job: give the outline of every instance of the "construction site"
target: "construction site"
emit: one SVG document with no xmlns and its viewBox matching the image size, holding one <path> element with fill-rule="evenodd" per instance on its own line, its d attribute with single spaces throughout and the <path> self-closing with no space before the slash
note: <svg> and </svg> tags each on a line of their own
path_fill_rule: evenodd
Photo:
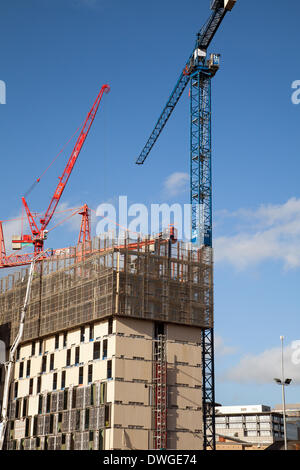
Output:
<svg viewBox="0 0 300 470">
<path fill-rule="evenodd" d="M 211 3 L 210 17 L 198 34 L 195 47 L 155 128 L 136 163 L 143 164 L 189 82 L 190 84 L 191 116 L 190 180 L 192 216 L 191 241 L 177 240 L 176 227 L 171 225 L 155 235 L 132 238 L 129 233 L 121 241 L 108 236 L 91 238 L 90 213 L 87 205 L 76 212 L 83 216 L 77 245 L 58 250 L 45 249 L 48 228 L 96 114 L 104 93 L 109 93 L 109 85 L 103 86 L 86 120 L 46 212 L 38 220 L 23 196 L 22 201 L 31 231 L 31 235 L 19 234 L 13 236 L 13 250 L 20 250 L 25 246 L 34 246 L 34 254 L 7 254 L 2 225 L 0 221 L 0 268 L 3 275 L 0 279 L 0 340 L 5 343 L 6 361 L 1 367 L 0 397 L 1 411 L 1 450 L 160 450 L 165 449 L 214 450 L 216 442 L 215 429 L 213 258 L 211 208 L 211 81 L 219 67 L 219 54 L 207 55 L 207 50 L 226 14 L 234 7 L 236 0 L 216 0 Z"/>
</svg>

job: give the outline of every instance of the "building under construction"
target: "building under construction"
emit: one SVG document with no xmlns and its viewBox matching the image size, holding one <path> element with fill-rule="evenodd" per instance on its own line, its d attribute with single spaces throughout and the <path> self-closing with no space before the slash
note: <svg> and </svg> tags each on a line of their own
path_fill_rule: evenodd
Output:
<svg viewBox="0 0 300 470">
<path fill-rule="evenodd" d="M 212 251 L 208 246 L 194 251 L 187 244 L 160 237 L 154 239 L 126 240 L 121 244 L 113 240 L 96 238 L 82 249 L 71 248 L 37 262 L 22 341 L 18 349 L 10 389 L 9 411 L 5 443 L 5 449 L 72 449 L 76 450 L 101 449 L 202 449 L 207 447 L 212 436 L 208 385 L 211 379 L 205 343 L 205 333 L 212 330 L 213 322 L 213 308 Z M 21 310 L 25 294 L 28 269 L 24 268 L 0 280 L 0 339 L 5 340 L 7 352 L 18 332 Z"/>
</svg>

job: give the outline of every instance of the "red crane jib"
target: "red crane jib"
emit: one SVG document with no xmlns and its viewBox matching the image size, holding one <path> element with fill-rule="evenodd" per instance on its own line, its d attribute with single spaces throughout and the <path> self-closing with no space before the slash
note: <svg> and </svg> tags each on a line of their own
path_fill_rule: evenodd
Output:
<svg viewBox="0 0 300 470">
<path fill-rule="evenodd" d="M 33 237 L 30 242 L 35 244 L 35 253 L 43 250 L 43 233 L 48 225 L 53 216 L 62 194 L 64 190 L 81 150 L 92 124 L 96 114 L 104 92 L 107 93 L 111 90 L 108 85 L 103 85 L 90 111 L 87 116 L 79 136 L 63 173 L 61 177 L 59 177 L 59 182 L 55 190 L 48 208 L 44 216 L 40 219 L 41 227 L 38 229 L 33 216 L 29 209 L 24 196 L 22 199 Z M 24 237 L 23 243 L 28 242 Z"/>
</svg>

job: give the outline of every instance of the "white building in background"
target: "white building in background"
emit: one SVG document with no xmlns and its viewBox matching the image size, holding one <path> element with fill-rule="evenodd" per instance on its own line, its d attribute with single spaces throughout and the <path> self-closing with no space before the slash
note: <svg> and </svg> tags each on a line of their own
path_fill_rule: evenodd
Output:
<svg viewBox="0 0 300 470">
<path fill-rule="evenodd" d="M 266 447 L 272 444 L 276 441 L 284 440 L 284 426 L 282 413 L 276 411 L 272 411 L 271 407 L 263 405 L 248 405 L 246 406 L 222 406 L 216 407 L 216 431 L 217 437 L 226 438 L 226 437 L 246 443 L 258 445 Z M 287 436 L 288 440 L 297 440 L 299 429 L 297 423 L 288 423 L 287 430 Z"/>
</svg>

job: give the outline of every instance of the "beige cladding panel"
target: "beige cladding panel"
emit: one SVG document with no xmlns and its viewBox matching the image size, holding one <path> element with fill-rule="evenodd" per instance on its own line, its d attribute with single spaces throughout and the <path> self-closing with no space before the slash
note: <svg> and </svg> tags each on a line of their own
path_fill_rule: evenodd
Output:
<svg viewBox="0 0 300 470">
<path fill-rule="evenodd" d="M 181 450 L 196 450 L 203 449 L 203 439 L 202 434 L 198 433 L 182 432 L 178 431 L 176 432 L 172 432 L 168 433 L 168 449 Z"/>
<path fill-rule="evenodd" d="M 152 407 L 130 405 L 126 405 L 114 404 L 114 426 L 122 425 L 122 427 L 135 426 L 141 426 L 147 429 L 151 429 L 152 417 Z"/>
<path fill-rule="evenodd" d="M 47 352 L 53 352 L 55 349 L 55 339 L 56 338 L 52 337 L 45 340 L 44 351 Z"/>
<path fill-rule="evenodd" d="M 173 431 L 171 430 L 181 429 L 188 430 L 194 432 L 202 428 L 202 410 L 188 410 L 172 409 L 168 409 L 168 415 L 167 422 L 168 430 Z"/>
<path fill-rule="evenodd" d="M 184 408 L 189 407 L 196 409 L 202 406 L 202 393 L 201 389 L 194 388 L 184 387 L 169 386 L 168 391 L 168 403 L 169 407 L 176 406 L 180 408 Z"/>
<path fill-rule="evenodd" d="M 39 357 L 40 356 L 31 358 L 31 374 L 30 372 L 31 377 L 34 377 L 38 375 L 41 371 L 42 358 L 41 356 Z"/>
<path fill-rule="evenodd" d="M 121 320 L 119 316 L 115 321 L 116 325 L 116 334 L 121 333 L 127 336 L 134 335 L 139 335 L 144 337 L 147 339 L 152 339 L 153 335 L 153 322 L 144 320 L 131 319 L 125 318 Z"/>
<path fill-rule="evenodd" d="M 45 392 L 51 390 L 52 390 L 53 380 L 53 374 L 51 373 L 47 373 L 49 374 L 43 374 L 42 377 L 42 383 L 41 392 Z"/>
<path fill-rule="evenodd" d="M 29 379 L 23 379 L 18 381 L 18 397 L 23 397 L 27 395 L 28 395 L 29 385 Z"/>
<path fill-rule="evenodd" d="M 116 351 L 115 353 L 117 357 L 123 356 L 126 358 L 132 358 L 137 357 L 145 359 L 151 362 L 152 358 L 152 341 L 144 339 L 136 338 L 121 337 L 117 337 L 116 346 Z"/>
<path fill-rule="evenodd" d="M 130 450 L 149 450 L 149 431 L 141 429 L 114 429 L 113 438 L 113 449 Z"/>
<path fill-rule="evenodd" d="M 192 387 L 202 387 L 202 367 L 196 367 L 181 365 L 176 364 L 176 365 L 168 364 L 167 373 L 167 383 L 171 385 L 180 385 Z"/>
<path fill-rule="evenodd" d="M 97 338 L 101 338 L 108 335 L 108 323 L 107 321 L 103 321 L 105 322 L 96 323 L 94 327 L 94 336 L 97 340 Z"/>
<path fill-rule="evenodd" d="M 29 397 L 28 408 L 28 415 L 30 416 L 34 416 L 38 414 L 38 407 L 39 397 L 38 395 L 34 395 L 36 396 Z"/>
<path fill-rule="evenodd" d="M 196 366 L 201 363 L 201 347 L 196 345 L 179 343 L 168 341 L 167 346 L 167 362 L 170 363 L 183 362 L 187 364 L 192 366 Z"/>
<path fill-rule="evenodd" d="M 105 380 L 107 377 L 107 361 L 105 360 L 98 360 L 93 363 L 93 380 Z"/>
<path fill-rule="evenodd" d="M 116 359 L 115 362 L 115 378 L 122 378 L 127 381 L 139 380 L 148 381 L 152 381 L 152 363 L 150 362 L 136 360 Z"/>
<path fill-rule="evenodd" d="M 80 329 L 76 329 L 76 330 L 71 331 L 68 333 L 67 342 L 67 347 L 69 348 L 74 344 L 79 344 L 80 342 Z"/>
<path fill-rule="evenodd" d="M 26 358 L 30 356 L 31 354 L 31 344 L 29 344 L 21 346 L 20 351 L 20 359 Z"/>
<path fill-rule="evenodd" d="M 15 439 L 21 439 L 25 437 L 25 419 L 21 419 L 23 420 L 17 420 L 15 421 L 14 434 Z"/>
<path fill-rule="evenodd" d="M 143 403 L 145 405 L 149 405 L 150 401 L 150 393 L 151 387 L 144 385 L 146 384 L 140 383 L 116 382 L 115 391 L 115 401 L 121 401 L 126 404 L 133 402 Z"/>
<path fill-rule="evenodd" d="M 167 338 L 168 340 L 195 343 L 201 343 L 201 330 L 199 327 L 195 327 L 182 325 L 168 324 L 167 329 Z"/>
</svg>

